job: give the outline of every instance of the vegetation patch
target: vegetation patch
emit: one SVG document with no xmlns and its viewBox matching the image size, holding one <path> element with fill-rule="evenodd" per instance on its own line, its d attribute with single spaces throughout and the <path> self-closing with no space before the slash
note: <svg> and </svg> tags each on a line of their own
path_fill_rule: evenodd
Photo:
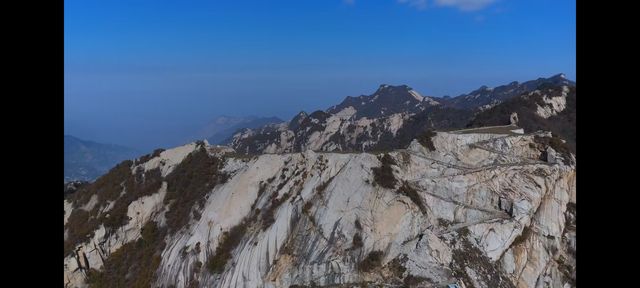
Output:
<svg viewBox="0 0 640 288">
<path fill-rule="evenodd" d="M 356 229 L 361 231 L 362 230 L 362 226 L 359 220 L 360 219 L 356 219 L 354 223 Z"/>
<path fill-rule="evenodd" d="M 454 130 L 462 128 L 470 121 L 473 115 L 473 111 L 469 110 L 446 107 L 441 107 L 442 105 L 428 107 L 423 111 L 415 114 L 406 119 L 400 129 L 391 137 L 387 137 L 384 133 L 375 145 L 366 151 L 390 150 L 406 148 L 414 139 L 418 139 L 421 134 L 430 129 L 441 131 Z"/>
<path fill-rule="evenodd" d="M 401 156 L 402 162 L 404 166 L 409 166 L 411 161 L 411 155 L 405 151 L 402 151 L 398 154 Z"/>
<path fill-rule="evenodd" d="M 160 149 L 155 149 L 152 153 L 144 155 L 139 158 L 135 161 L 135 164 L 138 165 L 144 163 L 145 163 L 151 159 L 160 156 L 161 153 L 165 151 L 165 149 L 159 148 Z"/>
<path fill-rule="evenodd" d="M 306 202 L 303 206 L 302 209 L 302 210 L 304 214 L 309 215 L 310 213 L 310 209 L 311 209 L 313 205 L 311 201 Z"/>
<path fill-rule="evenodd" d="M 418 135 L 417 138 L 418 142 L 421 144 L 430 151 L 435 151 L 436 149 L 433 142 L 432 143 L 432 138 L 437 135 L 434 131 L 430 130 L 426 130 L 426 131 Z"/>
<path fill-rule="evenodd" d="M 323 150 L 330 150 L 325 148 L 328 148 L 327 147 L 327 143 L 335 144 L 337 147 L 334 149 L 330 149 L 334 152 L 336 152 L 348 150 L 347 148 L 349 144 L 344 134 L 342 134 L 339 130 L 331 135 L 325 144 L 322 148 L 324 148 Z"/>
<path fill-rule="evenodd" d="M 397 193 L 408 197 L 411 201 L 417 205 L 422 213 L 426 215 L 427 211 L 426 207 L 423 202 L 421 197 L 419 196 L 418 192 L 405 181 L 403 181 L 403 183 L 401 187 L 396 191 Z"/>
<path fill-rule="evenodd" d="M 280 134 L 273 125 L 268 125 L 261 128 L 258 128 L 253 131 L 256 133 L 247 136 L 246 138 L 240 139 L 235 139 L 238 141 L 233 144 L 236 153 L 240 154 L 244 154 L 248 156 L 258 155 L 261 154 L 263 148 L 267 146 L 271 143 L 273 143 L 280 139 Z M 234 134 L 241 133 L 245 133 L 253 129 L 244 128 L 235 132 Z M 232 142 L 231 138 L 227 141 Z"/>
<path fill-rule="evenodd" d="M 311 211 L 310 211 L 313 205 L 311 201 L 308 201 L 303 205 L 302 210 L 303 214 L 308 215 L 306 216 L 310 218 L 309 219 L 314 225 L 316 224 L 314 219 L 312 215 L 311 216 Z"/>
<path fill-rule="evenodd" d="M 257 194 L 257 198 L 260 198 L 262 194 L 263 195 L 267 188 L 268 184 L 266 182 L 260 181 L 259 185 L 259 189 Z"/>
<path fill-rule="evenodd" d="M 439 226 L 446 228 L 451 226 L 453 223 L 453 222 L 443 218 L 438 218 L 437 221 Z"/>
<path fill-rule="evenodd" d="M 570 158 L 571 151 L 568 145 L 561 139 L 554 135 L 552 137 L 548 137 L 534 136 L 534 142 L 540 144 L 545 148 L 541 149 L 546 159 L 546 147 L 550 147 L 549 146 L 563 157 L 563 162 L 566 166 L 571 164 L 571 156 Z"/>
<path fill-rule="evenodd" d="M 381 165 L 380 167 L 376 167 L 372 168 L 374 176 L 374 182 L 381 186 L 385 188 L 392 189 L 395 187 L 398 181 L 396 179 L 393 173 L 392 165 L 397 165 L 394 159 L 388 154 L 384 154 L 380 159 Z"/>
<path fill-rule="evenodd" d="M 166 214 L 167 224 L 170 231 L 176 231 L 187 225 L 190 219 L 189 214 L 197 203 L 201 208 L 206 200 L 205 196 L 209 192 L 218 184 L 226 183 L 229 175 L 220 171 L 224 164 L 224 159 L 209 155 L 204 147 L 200 147 L 195 151 L 188 155 L 166 178 L 167 184 L 167 193 L 164 200 L 165 204 L 170 204 L 168 212 Z"/>
<path fill-rule="evenodd" d="M 565 213 L 565 225 L 566 229 L 568 229 L 574 231 L 576 230 L 576 203 L 569 202 L 568 204 L 567 202 L 567 209 Z"/>
<path fill-rule="evenodd" d="M 201 270 L 202 266 L 202 262 L 198 261 L 197 261 L 194 263 L 193 270 L 194 275 L 199 273 Z"/>
<path fill-rule="evenodd" d="M 260 181 L 259 183 L 259 187 L 256 199 L 258 199 L 267 191 L 268 185 L 272 183 L 276 178 L 276 176 L 272 176 L 274 177 L 269 178 L 265 181 Z M 252 206 L 252 210 L 254 209 L 257 202 L 257 200 L 254 202 Z"/>
<path fill-rule="evenodd" d="M 160 169 L 156 168 L 145 172 L 140 168 L 134 177 L 129 177 L 124 184 L 125 193 L 116 200 L 111 210 L 106 213 L 101 221 L 107 229 L 114 230 L 127 224 L 130 220 L 127 214 L 128 208 L 131 203 L 141 197 L 152 195 L 158 191 L 162 184 L 162 178 Z"/>
<path fill-rule="evenodd" d="M 242 239 L 251 225 L 255 222 L 257 217 L 260 213 L 260 209 L 256 209 L 253 213 L 243 219 L 239 224 L 232 227 L 227 231 L 222 234 L 213 256 L 207 259 L 206 265 L 209 272 L 216 274 L 219 274 L 223 272 L 227 263 L 232 257 L 233 250 L 240 244 Z M 200 253 L 200 242 L 197 242 L 195 248 L 196 253 Z M 251 205 L 255 207 L 255 202 Z M 253 243 L 257 245 L 257 242 Z"/>
<path fill-rule="evenodd" d="M 279 206 L 283 203 L 290 197 L 290 193 L 288 192 L 282 195 L 281 197 L 277 198 L 277 193 L 274 193 L 271 198 L 271 203 L 269 207 L 265 209 L 262 215 L 262 229 L 263 231 L 270 227 L 275 221 L 275 212 Z"/>
<path fill-rule="evenodd" d="M 149 221 L 141 230 L 142 237 L 136 241 L 127 243 L 117 250 L 104 260 L 104 265 L 102 271 L 91 269 L 87 274 L 87 284 L 91 287 L 99 288 L 106 287 L 121 287 L 150 288 L 156 278 L 155 275 L 161 260 L 161 253 L 165 245 L 164 238 L 166 230 L 158 227 L 155 222 Z"/>
<path fill-rule="evenodd" d="M 263 231 L 270 227 L 275 221 L 275 213 L 280 206 L 286 201 L 293 196 L 295 200 L 295 197 L 301 192 L 303 187 L 301 186 L 302 180 L 297 178 L 293 183 L 289 191 L 278 197 L 278 192 L 288 183 L 294 178 L 294 175 L 299 175 L 304 172 L 302 170 L 294 171 L 293 170 L 290 177 L 286 177 L 285 172 L 289 170 L 289 169 L 285 167 L 281 175 L 281 179 L 285 179 L 277 187 L 276 191 L 270 196 L 270 201 L 269 206 L 262 211 L 262 229 Z M 302 178 L 306 178 L 307 173 L 305 170 Z"/>
<path fill-rule="evenodd" d="M 331 177 L 326 181 L 322 182 L 320 185 L 316 186 L 315 190 L 318 194 L 322 195 L 326 189 L 333 179 L 334 179 L 335 175 Z"/>
<path fill-rule="evenodd" d="M 103 224 L 109 233 L 128 223 L 130 219 L 127 215 L 128 207 L 132 202 L 142 197 L 156 193 L 162 185 L 162 177 L 158 168 L 144 172 L 141 167 L 134 176 L 131 172 L 131 161 L 127 160 L 114 167 L 111 171 L 92 184 L 84 186 L 76 193 L 72 194 L 70 198 L 75 207 L 71 212 L 64 230 L 68 233 L 64 245 L 64 256 L 70 255 L 78 244 L 88 241 L 100 224 Z M 98 200 L 88 212 L 80 208 L 88 203 L 93 194 Z M 100 214 L 109 201 L 113 201 L 111 209 L 104 214 Z"/>
<path fill-rule="evenodd" d="M 566 259 L 561 255 L 557 261 L 555 262 L 557 263 L 559 272 L 561 272 L 563 279 L 570 283 L 572 287 L 576 287 L 576 277 L 575 266 L 570 265 L 566 263 Z"/>
<path fill-rule="evenodd" d="M 352 243 L 352 247 L 357 249 L 363 247 L 363 241 L 361 236 L 360 233 L 355 233 L 353 237 Z"/>
<path fill-rule="evenodd" d="M 404 278 L 403 283 L 405 287 L 414 287 L 418 285 L 423 282 L 430 280 L 430 279 L 418 276 L 416 276 L 409 274 Z"/>
<path fill-rule="evenodd" d="M 94 231 L 98 227 L 99 223 L 95 217 L 91 217 L 91 213 L 82 209 L 74 209 L 71 213 L 65 226 L 65 230 L 67 231 L 67 237 L 64 243 L 64 256 L 70 255 L 78 244 L 89 241 L 93 236 Z"/>
<path fill-rule="evenodd" d="M 98 178 L 95 182 L 80 189 L 75 193 L 71 194 L 70 200 L 73 204 L 73 208 L 78 208 L 87 204 L 93 195 L 97 195 L 100 204 L 109 200 L 116 200 L 122 191 L 122 185 L 126 180 L 132 176 L 131 169 L 133 162 L 130 160 L 125 160 L 117 165 L 104 175 Z"/>
<path fill-rule="evenodd" d="M 241 240 L 245 234 L 249 223 L 245 219 L 239 224 L 232 227 L 229 231 L 225 231 L 222 236 L 216 248 L 214 255 L 207 260 L 207 267 L 211 273 L 219 274 L 223 272 L 227 262 L 231 259 L 233 250 L 240 244 Z"/>
<path fill-rule="evenodd" d="M 472 283 L 477 282 L 484 282 L 488 287 L 503 288 L 515 288 L 512 282 L 502 272 L 499 263 L 494 263 L 478 248 L 467 239 L 467 235 L 459 238 L 459 244 L 457 248 L 452 251 L 452 261 L 450 265 L 454 278 L 463 279 L 465 284 L 470 288 L 474 287 Z M 459 230 L 461 235 L 466 235 L 469 233 L 467 227 Z M 467 274 L 467 269 L 471 269 L 475 272 L 475 276 Z"/>
<path fill-rule="evenodd" d="M 531 228 L 528 227 L 530 226 L 526 226 L 523 230 L 521 234 L 513 240 L 512 246 L 516 246 L 519 245 L 523 243 L 528 239 L 529 239 L 532 234 L 532 232 Z"/>
<path fill-rule="evenodd" d="M 286 178 L 285 174 L 284 173 L 281 175 L 281 179 L 285 179 L 285 180 L 278 184 L 277 189 L 278 191 L 282 189 L 290 180 L 292 178 Z"/>
<path fill-rule="evenodd" d="M 376 268 L 381 266 L 384 254 L 383 253 L 383 252 L 378 250 L 374 250 L 369 253 L 358 265 L 358 270 L 362 272 L 367 272 L 371 271 Z"/>
<path fill-rule="evenodd" d="M 65 199 L 68 199 L 68 195 L 72 194 L 79 190 L 79 189 L 84 187 L 90 184 L 89 182 L 85 181 L 72 181 L 70 182 L 64 183 L 64 195 Z"/>
<path fill-rule="evenodd" d="M 389 262 L 388 267 L 389 269 L 396 278 L 402 279 L 405 272 L 406 272 L 406 268 L 404 264 L 407 260 L 406 255 L 402 255 L 401 257 L 397 257 L 393 259 L 393 260 Z"/>
</svg>

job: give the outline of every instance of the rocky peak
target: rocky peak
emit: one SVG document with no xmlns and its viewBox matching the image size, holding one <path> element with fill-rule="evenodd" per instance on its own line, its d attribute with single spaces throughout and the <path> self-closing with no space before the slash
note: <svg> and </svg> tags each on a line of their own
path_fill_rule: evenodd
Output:
<svg viewBox="0 0 640 288">
<path fill-rule="evenodd" d="M 292 129 L 296 129 L 308 116 L 308 114 L 304 111 L 300 111 L 289 123 L 289 127 Z"/>
<path fill-rule="evenodd" d="M 406 85 L 397 85 L 397 86 L 385 84 L 381 84 L 374 94 L 372 96 L 389 97 L 395 95 L 399 96 L 404 95 L 406 95 L 413 89 Z"/>
<path fill-rule="evenodd" d="M 407 85 L 397 85 L 381 84 L 377 90 L 372 95 L 355 97 L 347 96 L 343 102 L 328 109 L 327 112 L 335 114 L 346 108 L 351 107 L 356 110 L 355 117 L 357 119 L 365 117 L 370 118 L 385 117 L 393 114 L 402 112 L 409 113 L 416 113 L 422 111 L 429 106 L 438 105 L 439 103 L 431 98 L 422 96 L 421 94 Z"/>
</svg>

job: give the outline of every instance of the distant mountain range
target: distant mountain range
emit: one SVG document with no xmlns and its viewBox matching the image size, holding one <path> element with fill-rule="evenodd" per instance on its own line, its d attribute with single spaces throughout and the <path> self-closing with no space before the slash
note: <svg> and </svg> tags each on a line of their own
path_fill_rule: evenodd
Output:
<svg viewBox="0 0 640 288">
<path fill-rule="evenodd" d="M 249 154 L 295 152 L 307 150 L 352 152 L 359 151 L 374 151 L 403 148 L 419 135 L 428 130 L 437 130 L 442 131 L 489 125 L 508 125 L 513 112 L 518 113 L 526 133 L 541 130 L 551 131 L 567 142 L 575 154 L 575 100 L 576 82 L 566 79 L 565 74 L 558 74 L 548 78 L 540 78 L 522 83 L 514 82 L 493 88 L 483 86 L 476 90 L 453 98 L 447 97 L 440 98 L 424 96 L 407 85 L 394 86 L 385 84 L 381 85 L 373 94 L 354 97 L 349 96 L 341 103 L 324 111 L 319 110 L 309 114 L 303 111 L 299 113 L 288 123 L 270 124 L 254 129 L 244 129 L 235 134 L 227 144 L 239 152 Z"/>
<path fill-rule="evenodd" d="M 99 143 L 80 139 L 70 135 L 64 135 L 64 182 L 78 180 L 91 181 L 102 175 L 118 163 L 127 159 L 132 159 L 141 155 L 142 153 L 132 148 L 116 145 Z"/>
<path fill-rule="evenodd" d="M 537 89 L 542 85 L 550 87 L 570 86 L 571 87 L 576 86 L 576 83 L 566 78 L 565 74 L 561 73 L 548 78 L 540 78 L 520 83 L 515 81 L 508 84 L 492 88 L 483 86 L 467 94 L 463 94 L 453 98 L 446 97 L 438 100 L 445 106 L 461 109 L 473 109 L 478 108 L 483 109 L 487 109 L 496 105 L 506 100 Z"/>
</svg>

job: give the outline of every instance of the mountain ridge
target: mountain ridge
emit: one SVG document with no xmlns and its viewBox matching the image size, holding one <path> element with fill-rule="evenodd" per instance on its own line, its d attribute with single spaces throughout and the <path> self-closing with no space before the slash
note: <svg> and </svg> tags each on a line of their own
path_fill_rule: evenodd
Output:
<svg viewBox="0 0 640 288">
<path fill-rule="evenodd" d="M 559 99 L 553 95 L 539 96 L 560 101 L 556 103 L 542 101 L 539 107 L 529 105 L 530 111 L 517 109 L 507 102 L 513 99 L 524 97 L 540 88 L 543 93 L 557 93 L 559 87 L 571 87 L 571 97 L 575 97 L 575 82 L 566 79 L 562 73 L 548 78 L 540 78 L 522 83 L 514 82 L 491 89 L 485 86 L 469 94 L 463 94 L 454 98 L 445 99 L 422 96 L 407 85 L 394 86 L 383 84 L 373 94 L 354 97 L 348 96 L 338 105 L 332 106 L 326 110 L 318 110 L 310 114 L 303 111 L 294 116 L 290 122 L 263 126 L 253 129 L 243 129 L 237 133 L 226 143 L 240 153 L 252 154 L 269 153 L 298 152 L 310 149 L 317 151 L 367 151 L 404 148 L 410 141 L 428 130 L 437 130 L 444 131 L 486 124 L 473 124 L 476 117 L 496 119 L 485 125 L 508 125 L 511 113 L 519 111 L 526 119 L 525 131 L 529 132 L 554 126 L 558 126 L 546 120 L 531 120 L 532 118 L 545 116 L 538 113 L 536 109 L 543 111 L 567 108 L 571 111 L 575 110 L 575 101 L 566 102 L 566 94 Z M 564 125 L 562 129 L 552 130 L 561 137 L 575 137 L 575 125 Z M 562 120 L 575 123 L 575 115 Z M 487 116 L 491 113 L 498 113 L 501 115 Z M 575 154 L 575 145 L 571 144 L 572 150 Z M 504 112 L 507 105 L 511 111 Z M 556 87 L 554 91 L 548 89 Z"/>
</svg>

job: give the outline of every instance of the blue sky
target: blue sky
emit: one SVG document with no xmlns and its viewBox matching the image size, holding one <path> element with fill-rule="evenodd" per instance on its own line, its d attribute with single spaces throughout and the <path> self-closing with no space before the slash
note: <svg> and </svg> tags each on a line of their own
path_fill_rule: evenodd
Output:
<svg viewBox="0 0 640 288">
<path fill-rule="evenodd" d="M 544 77 L 563 72 L 571 79 L 576 79 L 575 1 L 549 0 L 301 0 L 270 1 L 224 0 L 193 1 L 135 0 L 121 1 L 65 0 L 64 56 L 65 74 L 65 133 L 96 141 L 127 145 L 144 150 L 181 144 L 206 122 L 219 115 L 243 116 L 250 115 L 277 116 L 287 120 L 300 110 L 310 111 L 327 108 L 349 95 L 371 94 L 381 83 L 406 84 L 428 96 L 459 95 L 483 85 L 491 86 Z"/>
</svg>

